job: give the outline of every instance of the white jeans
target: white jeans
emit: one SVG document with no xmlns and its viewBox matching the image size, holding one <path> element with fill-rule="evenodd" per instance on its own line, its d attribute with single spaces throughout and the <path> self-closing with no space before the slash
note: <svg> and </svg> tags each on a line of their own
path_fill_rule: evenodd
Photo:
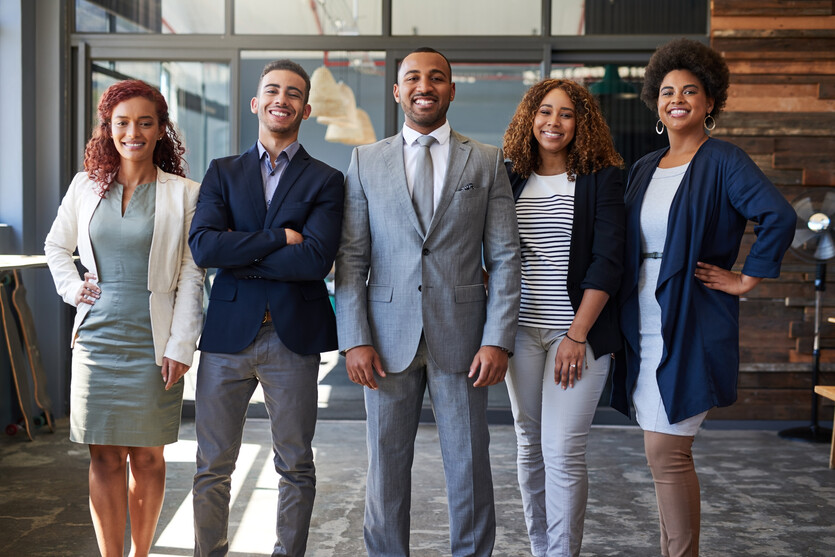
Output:
<svg viewBox="0 0 835 557">
<path fill-rule="evenodd" d="M 588 492 L 588 480 L 585 456 L 588 435 L 594 414 L 608 375 L 611 356 L 605 353 L 596 359 L 590 347 L 586 347 L 586 360 L 580 381 L 575 381 L 574 387 L 564 390 L 555 383 L 554 369 L 557 350 L 566 330 L 548 329 L 519 326 L 507 379 L 517 438 L 517 460 L 518 476 L 532 552 L 535 557 L 579 555 L 582 539 L 584 518 Z"/>
</svg>

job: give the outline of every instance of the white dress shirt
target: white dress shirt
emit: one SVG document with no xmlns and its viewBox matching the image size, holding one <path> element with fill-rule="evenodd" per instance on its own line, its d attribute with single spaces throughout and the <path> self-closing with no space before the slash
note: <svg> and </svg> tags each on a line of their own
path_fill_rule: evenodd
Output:
<svg viewBox="0 0 835 557">
<path fill-rule="evenodd" d="M 412 195 L 417 156 L 420 147 L 416 140 L 423 135 L 430 135 L 437 140 L 430 147 L 430 154 L 432 158 L 434 179 L 433 183 L 434 189 L 434 208 L 437 208 L 445 178 L 449 156 L 450 125 L 447 119 L 442 126 L 434 130 L 429 134 L 422 134 L 406 125 L 403 126 L 402 134 L 404 142 L 403 147 L 406 176 L 410 196 Z"/>
</svg>

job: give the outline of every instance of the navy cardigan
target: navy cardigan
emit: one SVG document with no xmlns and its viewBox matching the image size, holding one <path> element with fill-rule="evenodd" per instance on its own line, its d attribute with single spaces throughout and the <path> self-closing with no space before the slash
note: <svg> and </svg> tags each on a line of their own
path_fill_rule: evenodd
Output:
<svg viewBox="0 0 835 557">
<path fill-rule="evenodd" d="M 741 272 L 754 277 L 771 278 L 779 276 L 781 261 L 793 238 L 796 216 L 792 207 L 746 154 L 735 145 L 711 137 L 702 145 L 691 161 L 670 208 L 668 226 L 656 293 L 661 309 L 661 328 L 664 350 L 657 372 L 658 385 L 670 423 L 675 423 L 717 406 L 727 406 L 735 402 L 739 360 L 738 297 L 705 287 L 694 275 L 697 260 L 731 270 L 737 258 L 742 237 L 748 220 L 755 221 L 755 239 Z M 629 174 L 626 196 L 627 229 L 623 284 L 618 299 L 626 354 L 625 367 L 619 359 L 613 378 L 612 406 L 628 416 L 640 364 L 638 286 L 641 251 L 640 213 L 645 192 L 661 157 L 667 152 L 666 147 L 647 155 L 633 165 Z"/>
<path fill-rule="evenodd" d="M 590 288 L 604 291 L 611 297 L 588 334 L 587 340 L 596 358 L 604 354 L 619 351 L 621 345 L 615 296 L 620 286 L 623 267 L 623 250 L 625 234 L 624 221 L 623 186 L 620 169 L 608 167 L 590 175 L 581 175 L 576 178 L 572 232 L 566 286 L 572 306 L 576 312 L 581 302 L 584 290 Z M 519 198 L 527 182 L 527 178 L 523 178 L 512 171 L 512 163 L 506 163 L 515 201 Z"/>
</svg>

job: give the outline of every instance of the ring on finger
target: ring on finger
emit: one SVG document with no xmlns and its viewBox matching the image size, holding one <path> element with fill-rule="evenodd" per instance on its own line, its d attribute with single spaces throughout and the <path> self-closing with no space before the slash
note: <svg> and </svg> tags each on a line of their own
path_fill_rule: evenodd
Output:
<svg viewBox="0 0 835 557">
<path fill-rule="evenodd" d="M 575 368 L 578 366 L 575 364 L 570 364 L 569 368 L 570 367 L 571 368 Z"/>
</svg>

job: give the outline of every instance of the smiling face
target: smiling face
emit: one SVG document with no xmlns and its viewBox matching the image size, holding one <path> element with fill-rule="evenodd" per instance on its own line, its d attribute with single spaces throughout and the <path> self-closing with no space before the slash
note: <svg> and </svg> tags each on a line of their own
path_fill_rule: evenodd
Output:
<svg viewBox="0 0 835 557">
<path fill-rule="evenodd" d="M 305 103 L 306 84 L 303 78 L 291 70 L 274 70 L 264 75 L 259 85 L 258 96 L 251 99 L 251 111 L 259 117 L 259 135 L 264 134 L 283 136 L 292 140 L 296 140 L 301 122 L 309 117 L 311 106 Z"/>
<path fill-rule="evenodd" d="M 538 107 L 533 124 L 533 134 L 539 145 L 539 152 L 542 159 L 559 154 L 567 157 L 567 150 L 575 135 L 576 120 L 575 111 L 575 106 L 565 91 L 558 87 L 547 93 Z"/>
<path fill-rule="evenodd" d="M 164 129 L 160 126 L 155 105 L 152 101 L 143 97 L 134 97 L 116 105 L 111 113 L 110 128 L 112 139 L 116 149 L 123 162 L 153 164 L 153 156 L 157 141 L 164 135 Z"/>
<path fill-rule="evenodd" d="M 455 94 L 455 85 L 451 81 L 450 69 L 445 59 L 439 54 L 431 52 L 417 52 L 409 55 L 402 61 L 398 74 L 398 82 L 394 87 L 394 98 L 401 106 L 405 115 L 407 125 L 423 134 L 427 134 L 444 124 L 446 120 L 446 114 Z"/>
<path fill-rule="evenodd" d="M 707 96 L 703 85 L 693 73 L 687 70 L 675 70 L 668 73 L 662 81 L 657 102 L 657 108 L 659 117 L 670 133 L 685 133 L 704 134 L 704 122 L 706 115 L 712 111 L 714 103 L 713 99 Z"/>
</svg>

